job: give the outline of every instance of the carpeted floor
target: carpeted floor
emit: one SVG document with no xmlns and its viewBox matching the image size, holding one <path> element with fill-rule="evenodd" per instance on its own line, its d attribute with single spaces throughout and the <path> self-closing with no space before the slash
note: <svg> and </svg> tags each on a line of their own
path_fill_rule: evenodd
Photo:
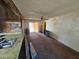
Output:
<svg viewBox="0 0 79 59">
<path fill-rule="evenodd" d="M 63 45 L 54 39 L 49 38 L 40 33 L 30 33 L 30 37 L 29 35 L 28 40 L 30 40 L 30 43 L 31 41 L 37 53 L 37 55 L 36 59 L 79 59 L 79 54 L 71 49 L 63 46 Z"/>
</svg>

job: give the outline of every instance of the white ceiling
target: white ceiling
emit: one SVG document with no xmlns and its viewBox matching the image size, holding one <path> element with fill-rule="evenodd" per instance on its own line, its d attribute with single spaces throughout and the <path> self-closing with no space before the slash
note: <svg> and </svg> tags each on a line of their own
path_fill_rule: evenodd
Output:
<svg viewBox="0 0 79 59">
<path fill-rule="evenodd" d="M 66 13 L 78 11 L 79 9 L 79 0 L 13 0 L 13 1 L 20 11 L 26 20 L 26 18 L 40 18 L 42 16 L 52 17 L 61 15 Z"/>
</svg>

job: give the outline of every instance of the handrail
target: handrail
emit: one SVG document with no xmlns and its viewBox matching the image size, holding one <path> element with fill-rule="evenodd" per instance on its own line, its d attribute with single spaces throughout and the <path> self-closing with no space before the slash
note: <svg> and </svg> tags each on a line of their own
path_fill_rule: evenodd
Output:
<svg viewBox="0 0 79 59">
<path fill-rule="evenodd" d="M 29 52 L 30 59 L 32 59 L 31 50 L 30 46 L 31 48 L 30 43 L 28 40 L 28 44 Z"/>
<path fill-rule="evenodd" d="M 29 59 L 35 59 L 35 57 L 37 54 L 34 48 L 32 43 L 30 42 L 28 36 L 25 40 L 26 52 L 26 58 Z M 26 45 L 27 45 L 27 46 L 26 47 Z"/>
<path fill-rule="evenodd" d="M 25 44 L 26 54 L 26 58 L 28 59 L 32 59 L 30 48 L 30 44 L 27 37 L 25 37 Z"/>
</svg>

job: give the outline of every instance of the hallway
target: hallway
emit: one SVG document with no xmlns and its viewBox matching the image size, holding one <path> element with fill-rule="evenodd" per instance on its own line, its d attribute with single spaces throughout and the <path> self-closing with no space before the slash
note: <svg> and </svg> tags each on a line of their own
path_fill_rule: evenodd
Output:
<svg viewBox="0 0 79 59">
<path fill-rule="evenodd" d="M 32 42 L 35 49 L 37 53 L 37 55 L 36 59 L 79 59 L 79 54 L 73 50 L 65 46 L 54 39 L 49 38 L 40 33 L 30 33 L 30 37 L 29 38 L 30 42 Z"/>
<path fill-rule="evenodd" d="M 0 59 L 79 59 L 79 0 L 0 0 L 0 49 Z M 5 47 L 6 49 L 3 48 Z M 30 32 L 30 36 L 29 34 Z M 15 39 L 16 38 L 18 39 Z M 8 47 L 9 46 L 11 47 Z"/>
</svg>

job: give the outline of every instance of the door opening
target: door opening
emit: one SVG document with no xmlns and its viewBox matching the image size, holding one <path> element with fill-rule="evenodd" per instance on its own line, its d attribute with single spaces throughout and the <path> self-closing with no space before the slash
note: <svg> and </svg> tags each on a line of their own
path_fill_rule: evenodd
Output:
<svg viewBox="0 0 79 59">
<path fill-rule="evenodd" d="M 39 23 L 37 22 L 29 22 L 29 28 L 30 32 L 39 32 Z"/>
</svg>

